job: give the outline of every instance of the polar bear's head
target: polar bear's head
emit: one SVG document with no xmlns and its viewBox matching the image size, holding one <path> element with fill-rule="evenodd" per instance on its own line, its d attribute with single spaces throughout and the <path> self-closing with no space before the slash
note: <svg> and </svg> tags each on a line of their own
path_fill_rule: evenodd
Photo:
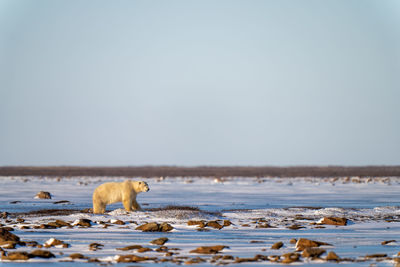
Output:
<svg viewBox="0 0 400 267">
<path fill-rule="evenodd" d="M 135 191 L 138 192 L 148 192 L 150 190 L 148 184 L 146 182 L 142 181 L 136 181 L 134 186 L 135 187 Z"/>
</svg>

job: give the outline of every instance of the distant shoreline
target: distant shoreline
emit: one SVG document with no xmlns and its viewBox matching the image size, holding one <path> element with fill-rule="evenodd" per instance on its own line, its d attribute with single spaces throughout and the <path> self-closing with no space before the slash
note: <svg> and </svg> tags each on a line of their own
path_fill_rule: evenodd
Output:
<svg viewBox="0 0 400 267">
<path fill-rule="evenodd" d="M 339 177 L 354 176 L 365 177 L 388 176 L 396 176 L 400 177 L 400 166 L 303 166 L 284 167 L 266 166 L 203 166 L 191 167 L 169 166 L 146 166 L 124 167 L 94 167 L 72 166 L 37 167 L 23 166 L 5 166 L 0 168 L 0 176 L 35 176 L 58 177 L 87 176 L 108 176 L 131 177 L 207 177 L 285 177 Z"/>
</svg>

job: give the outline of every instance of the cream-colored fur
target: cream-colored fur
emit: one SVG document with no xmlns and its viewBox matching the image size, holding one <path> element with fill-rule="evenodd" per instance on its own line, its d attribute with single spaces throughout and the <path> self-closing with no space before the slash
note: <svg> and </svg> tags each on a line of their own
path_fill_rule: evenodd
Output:
<svg viewBox="0 0 400 267">
<path fill-rule="evenodd" d="M 95 189 L 93 195 L 93 213 L 104 213 L 107 205 L 118 202 L 122 202 L 124 207 L 127 211 L 136 210 L 141 210 L 141 206 L 137 203 L 136 198 L 137 194 L 141 192 L 146 192 L 150 190 L 147 183 L 143 181 L 136 181 L 126 180 L 123 182 L 111 182 L 102 184 Z"/>
</svg>

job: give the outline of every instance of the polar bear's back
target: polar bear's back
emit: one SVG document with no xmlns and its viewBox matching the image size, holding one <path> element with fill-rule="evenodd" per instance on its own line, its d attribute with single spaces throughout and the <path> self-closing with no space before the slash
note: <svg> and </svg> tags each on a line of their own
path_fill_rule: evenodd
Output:
<svg viewBox="0 0 400 267">
<path fill-rule="evenodd" d="M 117 202 L 121 202 L 122 200 L 123 192 L 125 188 L 125 182 L 119 183 L 121 182 L 110 182 L 102 184 L 95 189 L 93 196 L 93 198 L 101 199 L 101 202 L 107 205 L 110 204 Z"/>
</svg>

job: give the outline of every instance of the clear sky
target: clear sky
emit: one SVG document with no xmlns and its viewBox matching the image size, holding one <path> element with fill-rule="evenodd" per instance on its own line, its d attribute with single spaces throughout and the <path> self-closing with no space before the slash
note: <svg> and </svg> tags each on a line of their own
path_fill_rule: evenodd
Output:
<svg viewBox="0 0 400 267">
<path fill-rule="evenodd" d="M 400 0 L 316 0 L 236 1 L 212 0 L 140 1 L 0 0 L 0 165 L 305 165 L 385 165 L 400 164 Z"/>
</svg>

